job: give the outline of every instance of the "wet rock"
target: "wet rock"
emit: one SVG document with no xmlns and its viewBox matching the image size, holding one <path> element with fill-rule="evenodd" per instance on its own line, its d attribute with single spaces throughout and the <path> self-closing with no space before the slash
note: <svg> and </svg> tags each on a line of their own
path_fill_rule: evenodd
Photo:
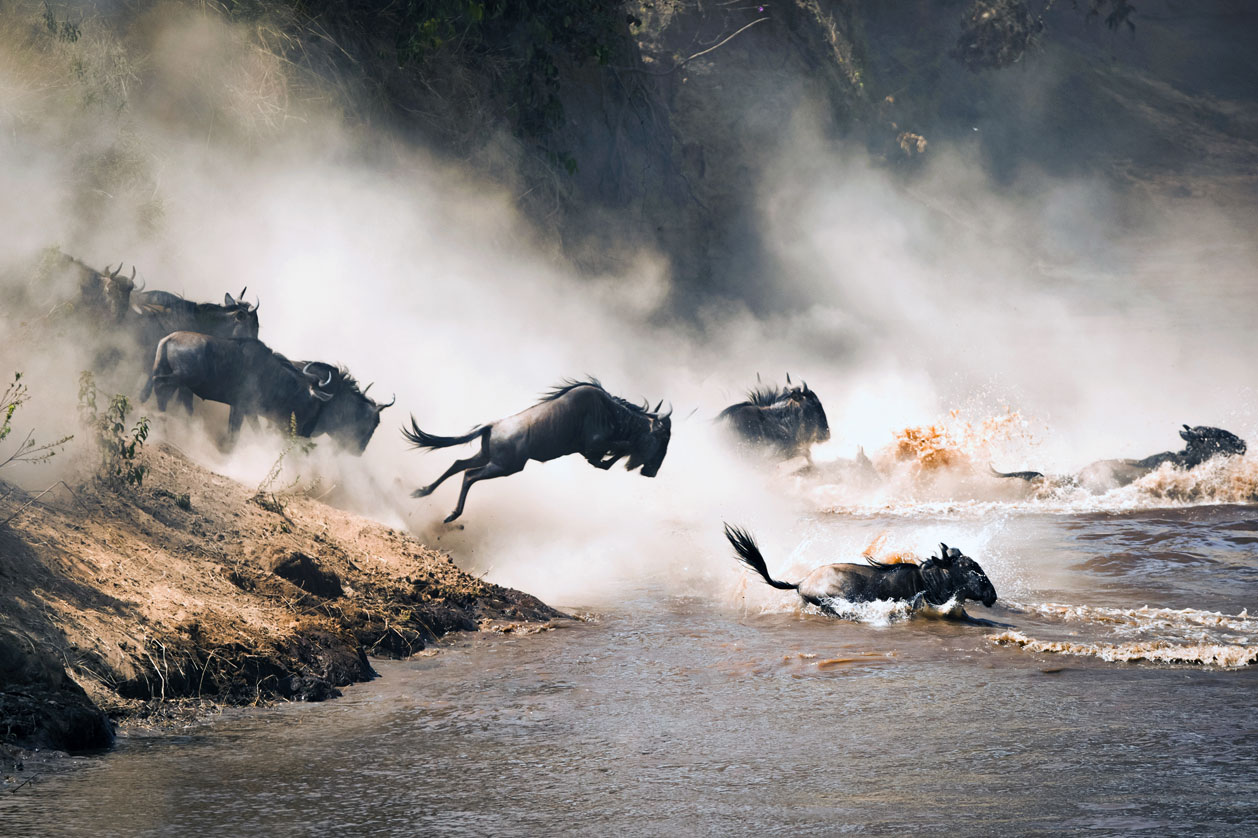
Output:
<svg viewBox="0 0 1258 838">
<path fill-rule="evenodd" d="M 0 629 L 0 740 L 28 747 L 73 751 L 93 750 L 107 747 L 113 742 L 114 734 L 108 718 L 88 697 L 82 688 L 69 677 L 61 664 L 46 647 L 38 647 L 22 634 Z"/>
</svg>

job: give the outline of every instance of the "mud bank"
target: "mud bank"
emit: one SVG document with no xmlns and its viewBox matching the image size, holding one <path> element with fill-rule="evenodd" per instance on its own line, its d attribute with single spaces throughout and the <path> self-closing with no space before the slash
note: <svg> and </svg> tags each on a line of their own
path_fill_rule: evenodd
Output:
<svg viewBox="0 0 1258 838">
<path fill-rule="evenodd" d="M 528 594 L 482 582 L 457 569 L 451 556 L 429 549 L 404 533 L 299 495 L 258 501 L 248 488 L 195 465 L 165 445 L 144 453 L 149 470 L 140 489 L 93 482 L 57 491 L 29 506 L 0 530 L 0 745 L 79 751 L 109 746 L 114 724 L 181 715 L 215 707 L 281 700 L 321 701 L 339 695 L 339 687 L 374 677 L 368 656 L 407 657 L 446 633 L 557 619 L 564 616 Z M 10 486 L 0 485 L 0 522 L 30 500 Z"/>
</svg>

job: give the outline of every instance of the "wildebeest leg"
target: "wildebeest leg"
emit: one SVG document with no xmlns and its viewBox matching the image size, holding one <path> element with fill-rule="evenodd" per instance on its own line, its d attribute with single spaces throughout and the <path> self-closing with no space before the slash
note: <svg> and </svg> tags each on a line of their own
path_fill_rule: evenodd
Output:
<svg viewBox="0 0 1258 838">
<path fill-rule="evenodd" d="M 179 394 L 180 400 L 189 416 L 193 414 L 193 397 L 194 395 L 191 389 L 185 387 L 180 389 Z"/>
<path fill-rule="evenodd" d="M 600 452 L 596 454 L 588 454 L 584 456 L 591 465 L 602 470 L 607 470 L 626 455 L 624 452 L 613 454 L 607 459 L 603 459 L 604 454 Z"/>
<path fill-rule="evenodd" d="M 227 449 L 229 450 L 233 449 L 237 441 L 245 415 L 244 411 L 232 404 L 229 414 Z"/>
<path fill-rule="evenodd" d="M 427 497 L 444 481 L 458 472 L 479 467 L 485 464 L 486 459 L 483 450 L 472 457 L 455 461 L 442 475 L 433 482 L 412 492 L 411 497 Z"/>
<path fill-rule="evenodd" d="M 478 481 L 513 474 L 521 470 L 522 466 L 518 468 L 510 469 L 492 462 L 485 466 L 471 470 L 465 473 L 456 509 L 443 522 L 448 523 L 452 522 L 462 514 L 468 492 L 472 484 Z"/>
</svg>

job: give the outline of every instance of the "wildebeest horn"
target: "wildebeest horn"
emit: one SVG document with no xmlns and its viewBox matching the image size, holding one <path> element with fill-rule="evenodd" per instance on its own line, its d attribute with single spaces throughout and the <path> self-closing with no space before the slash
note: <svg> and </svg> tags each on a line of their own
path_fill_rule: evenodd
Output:
<svg viewBox="0 0 1258 838">
<path fill-rule="evenodd" d="M 333 394 L 324 392 L 315 387 L 310 387 L 309 390 L 316 398 L 323 402 L 329 401 L 333 398 Z"/>
<path fill-rule="evenodd" d="M 370 382 L 361 392 L 365 396 L 370 389 L 374 384 L 374 382 Z"/>
<path fill-rule="evenodd" d="M 317 362 L 307 362 L 303 367 L 301 371 L 304 376 L 314 381 L 318 382 L 318 377 L 317 373 L 311 373 L 309 368 Z"/>
<path fill-rule="evenodd" d="M 110 275 L 110 279 L 116 278 L 118 274 L 121 270 L 123 264 L 124 263 L 120 262 L 118 268 L 113 271 Z"/>
<path fill-rule="evenodd" d="M 133 289 L 139 291 L 143 291 L 146 286 L 146 281 L 142 280 L 140 285 L 138 289 Z"/>
<path fill-rule="evenodd" d="M 379 412 L 385 409 L 394 405 L 396 401 L 396 394 L 394 394 L 392 400 L 387 404 L 377 405 L 377 411 Z"/>
<path fill-rule="evenodd" d="M 791 383 L 791 378 L 789 372 L 787 372 L 786 375 L 786 381 L 789 386 L 792 382 Z"/>
<path fill-rule="evenodd" d="M 131 272 L 130 281 L 134 283 L 137 273 L 137 269 L 135 265 L 133 265 L 132 274 Z"/>
<path fill-rule="evenodd" d="M 238 299 L 243 302 L 244 301 L 245 293 L 248 290 L 246 285 L 242 290 L 238 296 Z"/>
<path fill-rule="evenodd" d="M 654 409 L 655 410 L 649 411 L 658 415 L 660 409 L 663 403 L 662 398 L 657 404 Z"/>
<path fill-rule="evenodd" d="M 332 372 L 329 370 L 326 380 L 319 383 L 319 388 L 325 388 L 331 383 L 333 376 Z"/>
<path fill-rule="evenodd" d="M 658 418 L 662 418 L 661 419 L 670 417 L 673 412 L 673 407 L 670 402 L 670 405 L 667 411 Z M 657 411 L 658 413 L 658 406 Z"/>
<path fill-rule="evenodd" d="M 940 558 L 945 561 L 947 561 L 949 557 L 949 549 L 946 544 L 941 542 L 939 546 L 940 546 Z"/>
</svg>

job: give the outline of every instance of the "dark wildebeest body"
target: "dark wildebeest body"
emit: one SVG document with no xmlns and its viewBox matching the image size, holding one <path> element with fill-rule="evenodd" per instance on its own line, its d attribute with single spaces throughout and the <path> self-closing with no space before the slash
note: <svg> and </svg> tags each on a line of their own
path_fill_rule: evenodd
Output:
<svg viewBox="0 0 1258 838">
<path fill-rule="evenodd" d="M 451 475 L 465 472 L 456 509 L 444 520 L 449 523 L 461 516 L 470 486 L 476 482 L 517 473 L 531 460 L 544 462 L 571 454 L 580 454 L 595 467 L 606 470 L 627 455 L 627 470 L 641 467 L 640 475 L 655 477 L 666 454 L 671 432 L 671 411 L 660 415 L 658 403 L 654 412 L 609 394 L 595 379 L 587 382 L 566 382 L 545 396 L 543 401 L 515 415 L 475 428 L 461 437 L 438 437 L 420 431 L 412 415 L 410 430 L 403 429 L 404 436 L 417 447 L 432 449 L 448 447 L 481 438 L 481 450 L 474 456 L 454 462 L 436 481 L 413 492 L 412 497 L 426 497 Z"/>
<path fill-rule="evenodd" d="M 770 585 L 781 590 L 796 590 L 805 601 L 824 608 L 830 599 L 842 599 L 851 602 L 868 602 L 876 600 L 896 600 L 940 606 L 954 600 L 960 605 L 967 599 L 975 600 L 990 608 L 998 596 L 993 585 L 977 562 L 961 553 L 958 549 L 940 545 L 940 556 L 930 558 L 920 564 L 881 564 L 869 559 L 870 565 L 844 564 L 825 565 L 814 570 L 798 583 L 788 583 L 772 579 L 764 559 L 751 535 L 745 531 L 726 525 L 726 535 L 741 562 L 762 577 Z"/>
<path fill-rule="evenodd" d="M 141 399 L 145 401 L 151 391 L 157 395 L 159 409 L 164 411 L 169 398 L 177 393 L 190 413 L 193 395 L 230 405 L 229 438 L 234 443 L 245 417 L 262 416 L 286 429 L 293 423 L 297 436 L 310 437 L 324 432 L 353 452 L 361 454 L 378 424 L 379 412 L 390 405 L 376 405 L 357 389 L 357 384 L 345 372 L 324 363 L 316 373 L 313 363 L 299 367 L 255 338 L 223 338 L 183 330 L 164 337 L 156 349 L 151 375 Z"/>
<path fill-rule="evenodd" d="M 1247 447 L 1245 441 L 1229 431 L 1209 426 L 1191 427 L 1185 424 L 1178 433 L 1187 444 L 1184 450 L 1177 452 L 1163 452 L 1141 459 L 1112 459 L 1095 462 L 1081 470 L 1072 481 L 1094 493 L 1100 493 L 1129 484 L 1167 463 L 1182 469 L 1194 468 L 1215 457 L 1245 454 Z M 1018 478 L 1029 481 L 1043 478 L 1044 474 L 1034 471 L 1001 473 L 992 469 L 993 476 L 1004 478 Z"/>
<path fill-rule="evenodd" d="M 224 294 L 224 304 L 196 303 L 170 292 L 155 290 L 135 293 L 131 296 L 131 309 L 136 335 L 145 364 L 146 372 L 153 359 L 157 344 L 169 334 L 180 331 L 193 332 L 224 338 L 257 338 L 259 333 L 258 307 Z"/>
<path fill-rule="evenodd" d="M 824 409 L 817 395 L 804 383 L 797 387 L 790 387 L 788 375 L 788 389 L 779 389 L 774 387 L 758 388 L 748 392 L 746 401 L 727 407 L 718 415 L 745 443 L 763 448 L 785 460 L 802 454 L 807 456 L 812 445 L 830 440 L 830 430 Z"/>
<path fill-rule="evenodd" d="M 108 266 L 102 271 L 98 271 L 75 258 L 63 255 L 60 259 L 78 274 L 79 299 L 85 314 L 104 323 L 122 324 L 130 308 L 136 271 L 133 267 L 130 277 L 120 277 L 121 264 L 111 272 Z"/>
</svg>

